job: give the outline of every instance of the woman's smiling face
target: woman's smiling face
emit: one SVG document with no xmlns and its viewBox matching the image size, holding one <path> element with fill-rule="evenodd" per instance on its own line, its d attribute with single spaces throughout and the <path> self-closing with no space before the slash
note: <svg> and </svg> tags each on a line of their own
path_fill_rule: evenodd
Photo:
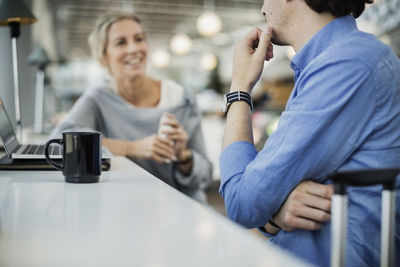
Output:
<svg viewBox="0 0 400 267">
<path fill-rule="evenodd" d="M 147 48 L 147 43 L 145 34 L 141 25 L 133 20 L 126 19 L 113 23 L 110 27 L 108 31 L 107 43 L 104 58 L 104 62 L 112 76 L 117 79 L 133 78 L 139 75 L 144 75 L 146 70 Z"/>
</svg>

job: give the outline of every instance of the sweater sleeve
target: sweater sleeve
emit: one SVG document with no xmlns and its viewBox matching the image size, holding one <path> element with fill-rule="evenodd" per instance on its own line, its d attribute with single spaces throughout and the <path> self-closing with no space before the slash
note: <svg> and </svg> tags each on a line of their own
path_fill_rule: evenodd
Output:
<svg viewBox="0 0 400 267">
<path fill-rule="evenodd" d="M 201 125 L 201 116 L 196 103 L 190 103 L 187 108 L 190 109 L 189 115 L 187 119 L 186 128 L 188 135 L 189 133 L 188 148 L 192 150 L 193 158 L 193 165 L 192 170 L 190 175 L 188 176 L 183 175 L 176 167 L 174 173 L 174 177 L 176 182 L 181 186 L 186 188 L 195 189 L 202 189 L 206 188 L 211 180 L 212 176 L 212 165 L 210 161 L 207 156 L 206 148 Z"/>
</svg>

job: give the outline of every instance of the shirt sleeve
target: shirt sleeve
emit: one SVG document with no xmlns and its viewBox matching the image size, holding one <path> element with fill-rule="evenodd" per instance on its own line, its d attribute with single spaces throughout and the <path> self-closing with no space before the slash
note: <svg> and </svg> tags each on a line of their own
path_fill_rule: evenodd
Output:
<svg viewBox="0 0 400 267">
<path fill-rule="evenodd" d="M 221 178 L 220 194 L 224 197 L 228 217 L 248 228 L 255 228 L 266 224 L 278 210 L 292 190 L 303 180 L 313 180 L 319 182 L 323 182 L 328 174 L 337 169 L 343 164 L 374 129 L 375 92 L 369 70 L 360 62 L 352 60 L 340 60 L 305 70 L 296 83 L 292 98 L 288 103 L 286 111 L 282 113 L 277 130 L 268 139 L 264 147 L 258 154 L 255 150 L 254 145 L 246 142 L 236 142 L 226 147 L 220 156 Z"/>
</svg>

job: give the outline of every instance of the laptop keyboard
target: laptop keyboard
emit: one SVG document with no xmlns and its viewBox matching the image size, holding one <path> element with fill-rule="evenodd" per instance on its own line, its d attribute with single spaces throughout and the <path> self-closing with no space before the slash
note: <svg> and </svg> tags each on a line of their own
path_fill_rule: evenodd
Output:
<svg viewBox="0 0 400 267">
<path fill-rule="evenodd" d="M 23 151 L 21 152 L 22 154 L 35 155 L 44 155 L 44 150 L 45 146 L 43 145 L 25 145 L 25 147 Z M 61 150 L 59 146 L 50 146 L 49 150 L 49 154 L 52 155 L 61 155 Z"/>
</svg>

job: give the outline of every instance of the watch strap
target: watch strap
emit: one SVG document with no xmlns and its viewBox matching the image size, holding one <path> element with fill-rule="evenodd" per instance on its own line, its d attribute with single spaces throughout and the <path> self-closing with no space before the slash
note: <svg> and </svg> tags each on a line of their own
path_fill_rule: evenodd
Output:
<svg viewBox="0 0 400 267">
<path fill-rule="evenodd" d="M 242 91 L 234 91 L 236 92 L 231 92 L 225 95 L 227 101 L 228 109 L 227 107 L 226 112 L 227 114 L 230 104 L 231 104 L 237 101 L 242 101 L 247 102 L 250 107 L 252 111 L 253 109 L 253 103 L 250 94 L 246 92 Z"/>
</svg>

